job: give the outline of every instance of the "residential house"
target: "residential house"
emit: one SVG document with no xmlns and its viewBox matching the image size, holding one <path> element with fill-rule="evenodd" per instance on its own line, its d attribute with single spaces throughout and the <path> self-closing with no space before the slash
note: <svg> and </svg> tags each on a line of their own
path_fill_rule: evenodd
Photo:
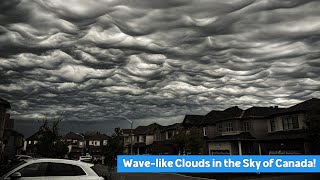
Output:
<svg viewBox="0 0 320 180">
<path fill-rule="evenodd" d="M 5 123 L 5 127 L 3 137 L 3 155 L 9 158 L 12 158 L 14 155 L 19 154 L 20 154 L 23 146 L 23 138 L 24 136 L 20 133 L 14 130 L 14 119 L 7 119 Z"/>
<path fill-rule="evenodd" d="M 0 98 L 0 152 L 1 156 L 4 149 L 3 138 L 3 137 L 5 129 L 6 120 L 10 119 L 10 116 L 9 111 L 11 108 L 11 106 L 9 102 L 5 100 Z"/>
<path fill-rule="evenodd" d="M 133 150 L 133 154 L 149 154 L 150 152 L 149 146 L 154 143 L 154 136 L 159 133 L 159 131 L 164 127 L 156 123 L 153 123 L 147 126 L 138 126 L 138 127 L 134 129 L 134 139 Z"/>
<path fill-rule="evenodd" d="M 164 127 L 156 123 L 154 123 L 147 126 L 139 126 L 132 130 L 132 139 L 130 138 L 131 136 L 131 129 L 123 129 L 122 132 L 123 132 L 124 144 L 125 149 L 124 152 L 126 154 L 130 154 L 131 152 L 131 139 L 132 141 L 132 154 L 149 154 L 150 148 L 151 143 L 152 145 L 156 138 L 158 142 L 161 138 L 161 130 Z"/>
<path fill-rule="evenodd" d="M 320 99 L 313 98 L 290 107 L 282 110 L 269 116 L 267 120 L 267 133 L 262 137 L 259 140 L 261 147 L 262 154 L 309 154 L 312 150 L 310 146 L 312 143 L 309 139 L 306 125 L 305 120 L 320 121 Z"/>
<path fill-rule="evenodd" d="M 19 154 L 21 154 L 21 151 L 23 147 L 23 141 L 24 135 L 18 132 L 13 129 L 5 129 L 4 134 L 3 142 L 4 146 L 3 155 L 9 158 L 11 158 L 16 155 Z"/>
<path fill-rule="evenodd" d="M 133 129 L 122 129 L 122 133 L 123 141 L 124 144 L 122 145 L 125 147 L 124 152 L 124 154 L 130 154 L 131 152 L 131 143 L 133 146 L 134 142 Z"/>
<path fill-rule="evenodd" d="M 314 98 L 287 108 L 279 108 L 278 106 L 262 107 L 251 107 L 244 110 L 236 106 L 228 108 L 224 110 L 214 110 L 205 115 L 186 115 L 182 123 L 175 124 L 167 126 L 156 126 L 152 125 L 146 126 L 140 126 L 132 131 L 133 136 L 130 140 L 131 129 L 123 129 L 124 135 L 124 144 L 127 148 L 128 154 L 132 139 L 134 154 L 148 153 L 155 154 L 176 154 L 181 152 L 177 151 L 177 146 L 172 139 L 178 133 L 177 129 L 182 128 L 185 133 L 191 133 L 190 128 L 195 128 L 202 131 L 204 140 L 206 141 L 206 146 L 204 154 L 233 155 L 270 154 L 309 154 L 311 150 L 311 144 L 306 127 L 306 120 L 311 119 L 315 122 L 320 121 L 320 100 Z"/>
<path fill-rule="evenodd" d="M 276 107 L 253 107 L 243 110 L 236 106 L 220 111 L 215 110 L 207 114 L 204 119 L 203 124 L 207 126 L 207 133 L 208 141 L 207 139 L 208 151 L 209 154 L 234 154 L 238 155 L 249 154 L 259 154 L 260 149 L 258 144 L 256 144 L 256 139 L 264 136 L 267 132 L 267 126 L 266 117 L 272 114 L 281 110 L 280 108 Z"/>
<path fill-rule="evenodd" d="M 68 146 L 69 151 L 68 153 L 70 158 L 75 159 L 79 159 L 79 157 L 85 153 L 86 141 L 84 136 L 78 133 L 70 132 L 63 137 L 63 139 Z"/>
<path fill-rule="evenodd" d="M 179 153 L 176 145 L 174 141 L 174 136 L 178 133 L 177 129 L 181 127 L 181 123 L 176 123 L 171 125 L 165 126 L 161 126 L 161 128 L 156 129 L 153 134 L 153 142 L 149 147 L 149 153 L 152 154 L 177 154 Z"/>
<path fill-rule="evenodd" d="M 201 129 L 203 128 L 203 124 L 202 124 L 204 117 L 203 115 L 186 115 L 184 118 L 184 119 L 181 125 L 186 129 L 193 127 L 197 127 Z"/>
<path fill-rule="evenodd" d="M 36 145 L 39 141 L 41 137 L 40 131 L 37 131 L 37 132 L 25 139 L 24 144 L 24 150 L 25 150 L 27 155 L 34 156 L 36 156 L 37 149 Z"/>
<path fill-rule="evenodd" d="M 94 157 L 97 156 L 103 156 L 103 152 L 105 145 L 106 147 L 109 139 L 109 138 L 110 137 L 105 134 L 102 134 L 98 132 L 97 132 L 94 134 L 85 136 L 86 141 L 85 146 L 86 144 L 86 148 L 85 152 L 88 153 Z"/>
</svg>

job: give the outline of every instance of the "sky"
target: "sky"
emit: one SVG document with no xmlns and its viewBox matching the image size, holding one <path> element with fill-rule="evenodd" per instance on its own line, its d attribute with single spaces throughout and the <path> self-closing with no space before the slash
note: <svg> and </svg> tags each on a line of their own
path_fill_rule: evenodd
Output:
<svg viewBox="0 0 320 180">
<path fill-rule="evenodd" d="M 320 1 L 302 0 L 130 0 L 1 0 L 0 8 L 0 97 L 9 101 L 12 105 L 11 117 L 20 121 L 32 121 L 44 118 L 46 114 L 52 116 L 63 113 L 64 120 L 70 122 L 111 122 L 115 125 L 128 123 L 118 116 L 124 116 L 135 121 L 135 125 L 157 122 L 164 125 L 182 121 L 185 114 L 206 114 L 214 109 L 221 110 L 233 106 L 238 106 L 243 109 L 253 106 L 273 106 L 286 107 L 314 97 L 320 97 Z"/>
</svg>

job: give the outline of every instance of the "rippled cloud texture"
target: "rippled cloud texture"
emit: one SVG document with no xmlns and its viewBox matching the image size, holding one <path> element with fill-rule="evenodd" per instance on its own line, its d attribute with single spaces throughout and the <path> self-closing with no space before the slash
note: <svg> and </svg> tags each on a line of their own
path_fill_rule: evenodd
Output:
<svg viewBox="0 0 320 180">
<path fill-rule="evenodd" d="M 1 0 L 0 8 L 0 96 L 13 104 L 12 116 L 17 119 L 34 119 L 43 117 L 45 113 L 56 113 L 64 111 L 66 120 L 95 121 L 113 119 L 114 116 L 122 115 L 135 119 L 146 119 L 170 123 L 174 120 L 181 121 L 184 114 L 205 114 L 214 109 L 222 109 L 237 105 L 243 108 L 254 106 L 268 106 L 273 105 L 288 106 L 313 97 L 320 97 L 320 1 L 295 0 L 180 0 L 23 0 Z"/>
</svg>

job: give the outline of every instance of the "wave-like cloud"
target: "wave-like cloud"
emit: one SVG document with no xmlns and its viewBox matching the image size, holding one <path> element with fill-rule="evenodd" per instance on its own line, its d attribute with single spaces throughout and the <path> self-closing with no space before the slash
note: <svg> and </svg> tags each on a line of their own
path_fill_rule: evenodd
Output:
<svg viewBox="0 0 320 180">
<path fill-rule="evenodd" d="M 213 109 L 221 109 L 236 105 L 243 107 L 279 105 L 288 106 L 312 97 L 319 97 L 320 81 L 320 33 L 320 2 L 315 0 L 258 0 L 199 1 L 171 0 L 165 1 L 151 0 L 72 0 L 68 1 L 54 0 L 4 0 L 0 4 L 0 96 L 13 103 L 13 117 L 19 119 L 28 119 L 41 118 L 47 113 L 58 113 L 65 110 L 65 119 L 87 121 L 110 120 L 119 115 L 125 115 L 133 119 L 166 119 L 182 121 L 176 118 L 187 113 L 204 114 Z"/>
</svg>

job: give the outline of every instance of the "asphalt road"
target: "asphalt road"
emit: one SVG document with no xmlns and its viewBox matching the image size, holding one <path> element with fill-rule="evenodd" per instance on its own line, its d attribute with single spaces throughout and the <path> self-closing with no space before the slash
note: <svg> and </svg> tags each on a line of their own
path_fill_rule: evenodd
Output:
<svg viewBox="0 0 320 180">
<path fill-rule="evenodd" d="M 111 180 L 207 180 L 204 178 L 193 177 L 176 174 L 154 173 L 119 173 L 115 174 L 113 179 Z"/>
</svg>

